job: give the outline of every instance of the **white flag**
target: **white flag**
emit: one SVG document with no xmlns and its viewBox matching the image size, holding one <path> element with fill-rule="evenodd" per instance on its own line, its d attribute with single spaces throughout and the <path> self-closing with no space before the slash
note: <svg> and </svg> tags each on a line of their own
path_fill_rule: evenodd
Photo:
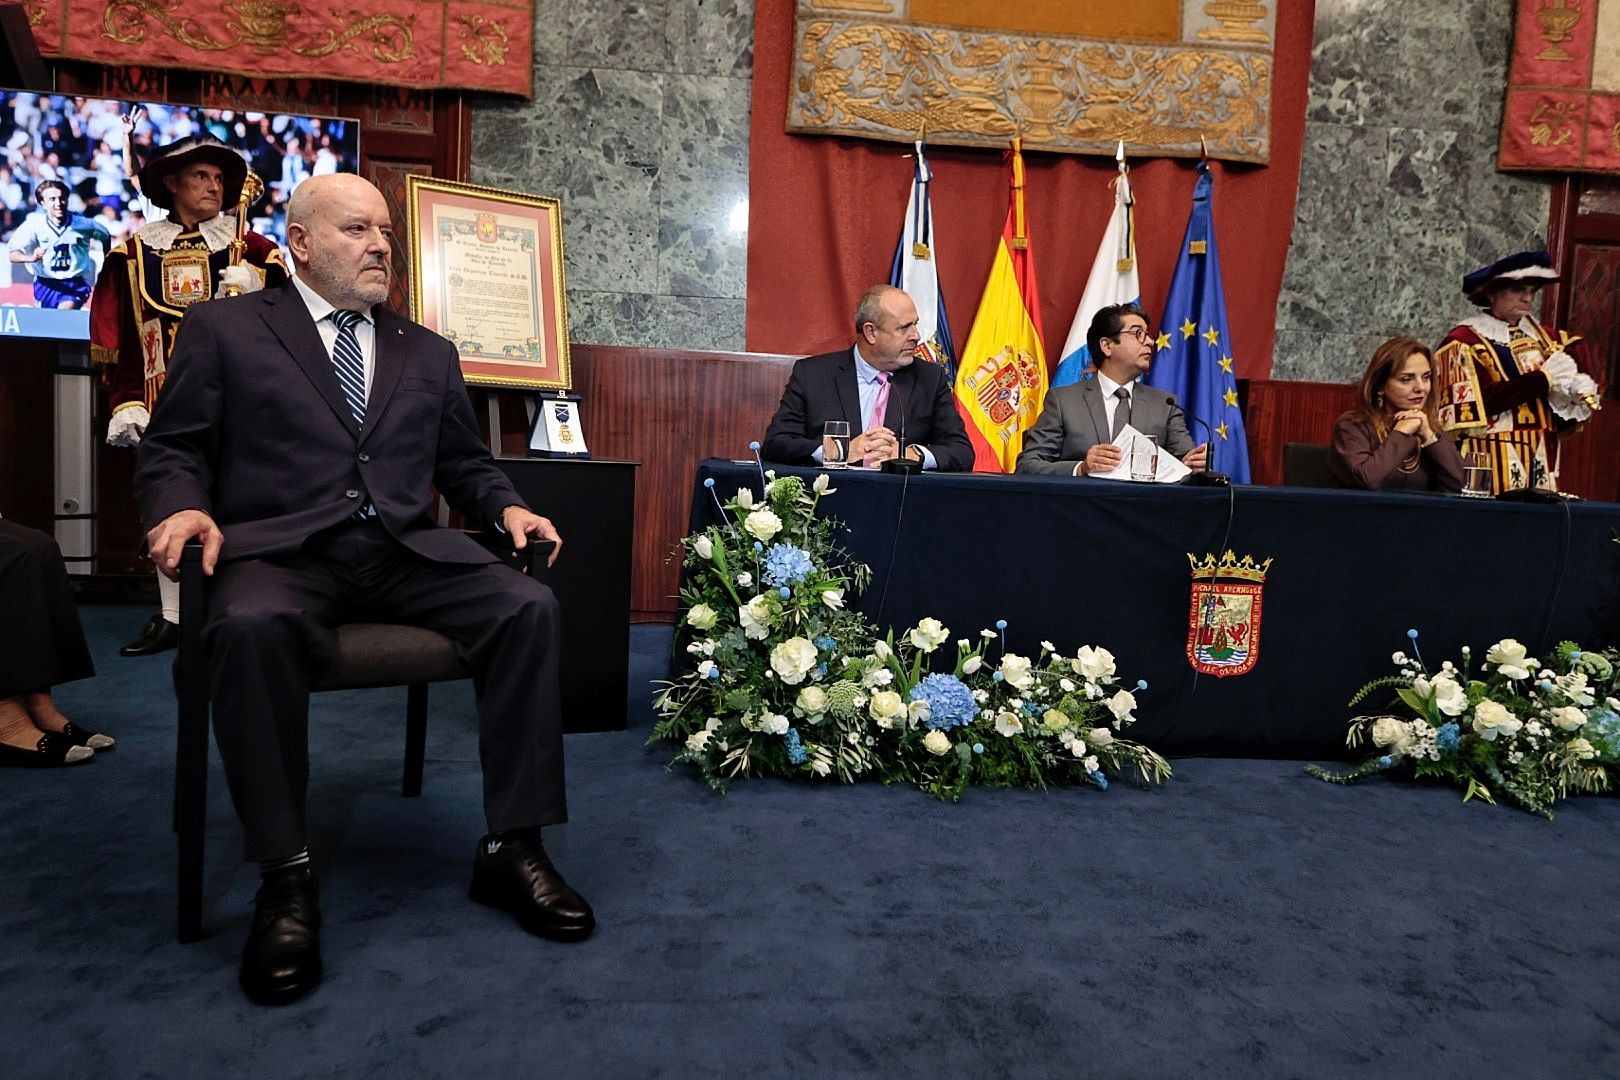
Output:
<svg viewBox="0 0 1620 1080">
<path fill-rule="evenodd" d="M 1079 382 L 1087 366 L 1092 363 L 1086 344 L 1086 333 L 1095 314 L 1103 307 L 1125 303 L 1139 303 L 1141 294 L 1137 268 L 1133 212 L 1134 204 L 1121 142 L 1118 156 L 1119 174 L 1113 182 L 1115 206 L 1104 234 L 1051 383 L 1055 387 Z"/>
</svg>

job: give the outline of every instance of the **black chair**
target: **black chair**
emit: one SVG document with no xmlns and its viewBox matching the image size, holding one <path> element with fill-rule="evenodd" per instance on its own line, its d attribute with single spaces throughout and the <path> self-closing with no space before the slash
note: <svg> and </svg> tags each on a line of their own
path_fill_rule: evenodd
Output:
<svg viewBox="0 0 1620 1080">
<path fill-rule="evenodd" d="M 1329 445 L 1291 442 L 1283 446 L 1283 483 L 1287 486 L 1321 488 L 1342 488 L 1343 486 L 1330 470 L 1328 464 Z"/>
<path fill-rule="evenodd" d="M 206 581 L 201 564 L 202 545 L 192 541 L 184 550 L 181 566 L 181 622 L 175 673 L 178 714 L 173 825 L 178 837 L 178 936 L 182 944 L 200 940 L 208 763 L 209 665 L 202 633 L 206 615 Z M 449 639 L 431 630 L 399 624 L 353 623 L 338 627 L 337 658 L 312 689 L 326 691 L 407 686 L 407 696 L 402 796 L 419 796 L 423 777 L 429 684 L 472 677 Z M 543 574 L 552 543 L 532 543 L 521 553 L 512 552 L 507 536 L 478 538 L 522 572 Z"/>
</svg>

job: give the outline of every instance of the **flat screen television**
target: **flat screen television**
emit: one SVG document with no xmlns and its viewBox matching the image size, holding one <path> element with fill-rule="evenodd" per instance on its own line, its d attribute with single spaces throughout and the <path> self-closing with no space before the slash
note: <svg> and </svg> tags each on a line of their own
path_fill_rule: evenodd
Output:
<svg viewBox="0 0 1620 1080">
<path fill-rule="evenodd" d="M 88 340 L 88 311 L 50 306 L 51 290 L 42 290 L 45 307 L 36 293 L 31 264 L 11 261 L 14 236 L 31 215 L 43 213 L 35 198 L 41 183 L 55 179 L 68 187 L 67 213 L 99 220 L 116 244 L 164 211 L 146 202 L 129 178 L 159 148 L 185 136 L 206 132 L 242 152 L 265 185 L 265 194 L 249 211 L 251 228 L 284 244 L 286 200 L 301 180 L 325 172 L 358 172 L 359 123 L 351 119 L 91 98 L 0 89 L 0 253 L 0 336 Z M 138 106 L 145 112 L 131 136 L 137 161 L 126 170 L 122 117 Z M 91 260 L 90 276 L 100 270 L 94 245 Z"/>
</svg>

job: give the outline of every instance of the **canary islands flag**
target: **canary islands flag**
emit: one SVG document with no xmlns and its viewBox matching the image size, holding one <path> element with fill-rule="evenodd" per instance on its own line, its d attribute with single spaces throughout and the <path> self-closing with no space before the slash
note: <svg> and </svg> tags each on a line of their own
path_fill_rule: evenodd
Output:
<svg viewBox="0 0 1620 1080">
<path fill-rule="evenodd" d="M 938 278 L 937 249 L 934 235 L 929 191 L 932 175 L 924 155 L 922 141 L 915 144 L 914 175 L 904 221 L 891 268 L 889 283 L 909 293 L 918 310 L 919 356 L 943 366 L 953 386 L 956 374 L 955 352 Z"/>
<path fill-rule="evenodd" d="M 1055 387 L 1078 383 L 1093 361 L 1088 352 L 1085 335 L 1095 314 L 1104 307 L 1127 303 L 1139 304 L 1141 293 L 1137 268 L 1134 225 L 1134 201 L 1121 145 L 1118 177 L 1110 183 L 1114 190 L 1114 208 L 1098 250 L 1051 384 Z"/>
<path fill-rule="evenodd" d="M 1012 472 L 1021 448 L 1022 435 L 1038 418 L 1048 386 L 1033 257 L 1024 206 L 1024 171 L 1019 139 L 1014 138 L 1010 152 L 1011 190 L 1009 210 L 987 283 L 960 359 L 955 388 L 959 408 L 975 452 L 974 471 Z"/>
<path fill-rule="evenodd" d="M 1144 382 L 1173 394 L 1191 419 L 1208 426 L 1208 432 L 1194 421 L 1195 436 L 1210 439 L 1209 469 L 1227 474 L 1233 482 L 1250 483 L 1246 437 L 1238 397 L 1212 211 L 1212 180 L 1207 162 L 1200 162 L 1193 207 L 1161 319 L 1154 360 Z"/>
</svg>

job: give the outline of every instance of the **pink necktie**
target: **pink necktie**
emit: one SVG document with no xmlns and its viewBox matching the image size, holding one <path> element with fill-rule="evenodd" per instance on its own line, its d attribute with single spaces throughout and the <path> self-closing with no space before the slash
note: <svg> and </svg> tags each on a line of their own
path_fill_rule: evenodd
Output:
<svg viewBox="0 0 1620 1080">
<path fill-rule="evenodd" d="M 888 372 L 878 372 L 876 376 L 879 383 L 879 388 L 867 426 L 869 430 L 883 425 L 889 398 L 890 382 L 890 376 Z"/>
</svg>

